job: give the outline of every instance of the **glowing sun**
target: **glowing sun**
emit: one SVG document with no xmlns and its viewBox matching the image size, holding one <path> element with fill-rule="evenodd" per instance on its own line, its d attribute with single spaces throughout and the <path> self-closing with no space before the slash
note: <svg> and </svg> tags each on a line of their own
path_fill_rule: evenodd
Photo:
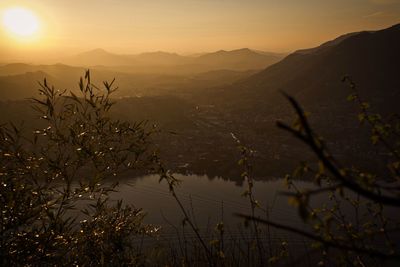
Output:
<svg viewBox="0 0 400 267">
<path fill-rule="evenodd" d="M 27 9 L 21 8 L 10 8 L 5 10 L 3 14 L 3 24 L 6 29 L 11 33 L 21 37 L 30 37 L 35 35 L 39 30 L 40 24 L 39 26 L 39 21 L 36 15 L 31 11 Z"/>
</svg>

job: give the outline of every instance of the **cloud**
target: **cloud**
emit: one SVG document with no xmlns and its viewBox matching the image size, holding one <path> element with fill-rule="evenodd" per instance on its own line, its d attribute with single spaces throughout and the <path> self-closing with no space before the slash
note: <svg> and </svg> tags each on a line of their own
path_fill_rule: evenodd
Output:
<svg viewBox="0 0 400 267">
<path fill-rule="evenodd" d="M 376 12 L 375 12 L 371 14 L 364 16 L 364 18 L 371 18 L 384 17 L 388 15 L 384 12 L 380 11 Z"/>
<path fill-rule="evenodd" d="M 377 11 L 378 12 L 374 12 L 370 14 L 363 16 L 363 18 L 368 19 L 375 19 L 390 18 L 394 17 L 394 14 L 389 12 Z"/>
<path fill-rule="evenodd" d="M 400 0 L 369 0 L 371 3 L 379 5 L 384 5 L 391 4 L 400 3 Z"/>
</svg>

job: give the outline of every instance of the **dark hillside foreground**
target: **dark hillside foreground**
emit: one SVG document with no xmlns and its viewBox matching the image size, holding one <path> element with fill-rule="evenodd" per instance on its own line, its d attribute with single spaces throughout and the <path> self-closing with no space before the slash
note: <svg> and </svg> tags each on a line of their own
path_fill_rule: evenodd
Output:
<svg viewBox="0 0 400 267">
<path fill-rule="evenodd" d="M 384 113 L 393 112 L 396 107 L 396 98 L 400 93 L 400 80 L 398 76 L 398 63 L 400 59 L 400 24 L 386 29 L 372 32 L 363 32 L 348 34 L 326 43 L 316 48 L 305 50 L 300 50 L 288 56 L 278 63 L 271 66 L 236 85 L 237 88 L 229 88 L 234 102 L 236 96 L 243 101 L 277 101 L 272 105 L 265 102 L 264 109 L 272 111 L 286 106 L 279 92 L 283 91 L 294 96 L 311 110 L 322 106 L 331 109 L 337 108 L 338 112 L 342 111 L 343 106 L 349 93 L 348 89 L 340 82 L 345 75 L 350 76 L 358 86 L 361 94 Z"/>
</svg>

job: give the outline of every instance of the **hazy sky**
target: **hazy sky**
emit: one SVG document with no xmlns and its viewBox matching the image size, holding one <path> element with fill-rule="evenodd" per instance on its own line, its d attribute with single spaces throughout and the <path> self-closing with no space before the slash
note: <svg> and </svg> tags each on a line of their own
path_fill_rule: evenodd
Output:
<svg viewBox="0 0 400 267">
<path fill-rule="evenodd" d="M 117 53 L 135 53 L 160 50 L 182 53 L 192 53 L 224 49 L 233 49 L 245 47 L 269 51 L 288 52 L 301 48 L 312 47 L 347 32 L 384 28 L 400 22 L 400 0 L 29 0 L 24 1 L 8 0 L 0 0 L 0 16 L 11 7 L 19 6 L 31 10 L 40 20 L 40 32 L 29 38 L 16 38 L 9 34 L 2 23 L 0 31 L 0 63 L 10 59 L 29 60 L 40 58 L 58 57 L 96 48 L 102 48 Z"/>
</svg>

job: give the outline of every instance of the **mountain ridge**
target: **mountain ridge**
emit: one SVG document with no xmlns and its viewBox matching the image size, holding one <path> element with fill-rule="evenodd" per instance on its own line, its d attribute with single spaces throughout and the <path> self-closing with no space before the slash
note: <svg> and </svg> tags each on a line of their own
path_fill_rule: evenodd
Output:
<svg viewBox="0 0 400 267">
<path fill-rule="evenodd" d="M 147 52 L 138 54 L 126 55 L 112 53 L 100 48 L 88 51 L 76 55 L 72 57 L 60 60 L 60 62 L 75 66 L 83 66 L 88 67 L 93 66 L 116 67 L 120 67 L 124 66 L 128 67 L 171 66 L 176 67 L 185 66 L 203 66 L 200 72 L 219 69 L 247 70 L 254 69 L 262 69 L 278 61 L 283 58 L 282 54 L 270 52 L 257 51 L 246 48 L 237 49 L 228 51 L 223 50 L 197 55 L 199 56 L 185 56 L 174 53 L 161 51 Z"/>
<path fill-rule="evenodd" d="M 342 78 L 347 75 L 351 77 L 358 86 L 360 94 L 379 109 L 384 111 L 395 110 L 399 99 L 400 89 L 400 83 L 398 67 L 400 60 L 400 23 L 388 28 L 376 31 L 365 31 L 343 35 L 325 43 L 315 49 L 311 49 L 306 53 L 294 52 L 280 61 L 249 77 L 221 90 L 213 99 L 225 99 L 218 104 L 230 109 L 238 107 L 260 116 L 274 112 L 278 114 L 289 113 L 290 109 L 280 92 L 283 91 L 294 96 L 309 109 L 319 111 L 319 107 L 331 108 L 332 112 L 348 112 L 346 98 L 351 92 L 350 88 L 341 82 Z M 273 105 L 265 103 L 274 103 Z"/>
</svg>

